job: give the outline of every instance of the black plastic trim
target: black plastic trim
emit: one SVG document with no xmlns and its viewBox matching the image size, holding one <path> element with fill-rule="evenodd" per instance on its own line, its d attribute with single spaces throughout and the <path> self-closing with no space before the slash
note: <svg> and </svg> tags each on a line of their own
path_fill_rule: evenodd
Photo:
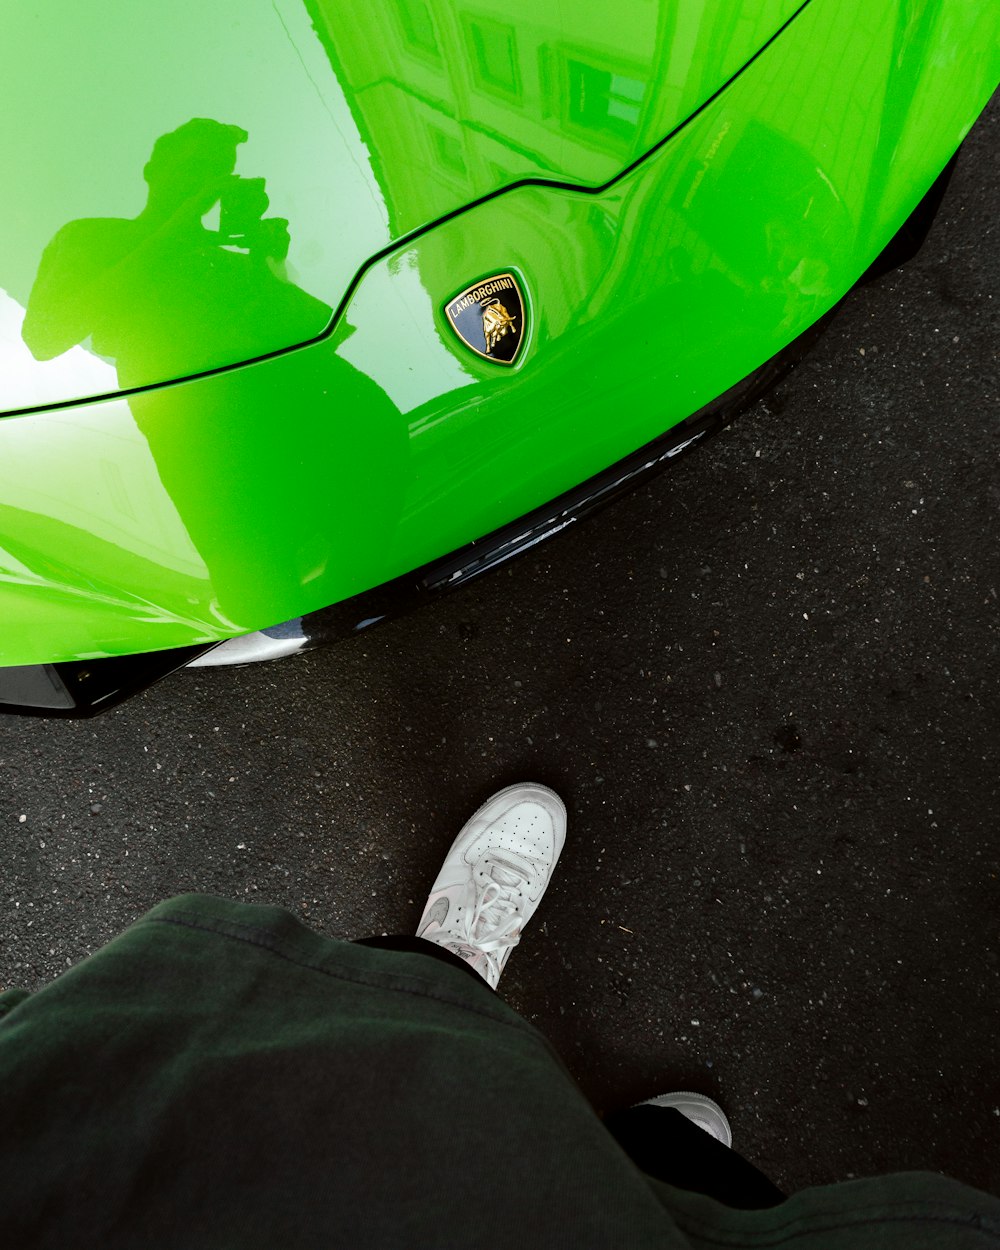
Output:
<svg viewBox="0 0 1000 1250">
<path fill-rule="evenodd" d="M 803 357 L 834 314 L 834 308 L 769 361 L 699 411 L 623 459 L 537 509 L 470 544 L 391 581 L 301 618 L 302 650 L 347 638 L 390 618 L 408 614 L 439 595 L 455 590 L 591 515 L 641 484 L 723 428 L 770 390 Z M 88 718 L 116 705 L 220 644 L 216 643 L 102 659 L 0 669 L 0 713 L 63 718 Z"/>
<path fill-rule="evenodd" d="M 669 463 L 683 456 L 751 407 L 799 362 L 826 327 L 835 310 L 830 311 L 777 355 L 711 403 L 612 466 L 523 517 L 462 548 L 405 575 L 332 606 L 304 616 L 300 625 L 308 648 L 357 634 L 387 619 L 407 614 L 436 596 L 458 588 L 587 517 L 649 480 Z"/>
<path fill-rule="evenodd" d="M 117 704 L 180 668 L 219 644 L 214 643 L 93 660 L 0 668 L 0 713 L 72 719 L 91 717 Z"/>
<path fill-rule="evenodd" d="M 301 618 L 305 649 L 348 637 L 390 618 L 410 613 L 432 597 L 458 588 L 592 514 L 639 485 L 721 429 L 770 389 L 805 353 L 833 313 L 829 313 L 775 357 L 711 403 L 627 457 L 523 517 L 470 544 L 394 580 Z M 0 668 L 0 713 L 66 718 L 87 718 L 114 706 L 220 644 L 210 644 L 94 660 Z"/>
</svg>

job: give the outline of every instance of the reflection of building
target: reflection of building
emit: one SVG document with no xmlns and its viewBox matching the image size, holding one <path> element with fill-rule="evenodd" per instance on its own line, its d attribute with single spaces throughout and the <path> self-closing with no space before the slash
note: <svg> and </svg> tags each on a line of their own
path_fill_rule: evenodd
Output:
<svg viewBox="0 0 1000 1250">
<path fill-rule="evenodd" d="M 387 200 L 393 231 L 397 235 L 528 175 L 599 184 L 639 157 L 703 102 L 764 43 L 795 6 L 761 5 L 753 18 L 730 0 L 706 0 L 698 5 L 666 0 L 623 6 L 610 22 L 606 8 L 577 5 L 564 21 L 565 9 L 533 0 L 510 0 L 502 9 L 480 0 L 373 0 L 362 14 L 326 0 L 305 0 L 312 20 L 343 85 Z M 767 54 L 773 66 L 757 104 L 765 125 L 744 114 L 727 118 L 703 161 L 671 171 L 669 193 L 659 187 L 660 212 L 650 214 L 642 233 L 630 229 L 617 245 L 631 256 L 674 254 L 683 274 L 712 268 L 739 284 L 742 271 L 773 273 L 774 283 L 823 281 L 798 274 L 800 221 L 814 229 L 817 215 L 840 216 L 844 200 L 869 207 L 882 201 L 881 184 L 866 190 L 876 149 L 895 142 L 897 112 L 885 110 L 882 94 L 892 87 L 886 65 L 899 15 L 875 8 L 852 43 L 847 61 L 805 65 L 778 40 Z M 812 150 L 786 141 L 782 114 L 788 102 L 815 91 L 818 70 L 834 107 L 816 110 Z M 482 268 L 476 239 L 457 240 L 446 270 L 423 274 L 433 298 L 446 297 Z M 749 239 L 740 228 L 742 202 L 745 196 L 767 196 L 785 207 L 769 232 Z M 815 193 L 813 152 L 827 155 L 836 180 Z M 518 227 L 518 237 L 547 225 L 528 216 Z M 509 263 L 503 238 L 498 237 L 495 263 Z M 857 105 L 846 111 L 836 103 L 846 89 Z M 835 12 L 814 19 L 834 28 L 841 18 Z M 772 185 L 761 186 L 759 170 L 770 168 Z M 587 221 L 594 236 L 603 234 L 602 222 Z M 835 29 L 819 37 L 838 47 Z"/>
<path fill-rule="evenodd" d="M 719 85 L 771 32 L 770 25 L 744 17 L 728 0 L 693 6 L 670 0 L 633 5 L 610 21 L 605 6 L 574 6 L 571 24 L 561 20 L 562 9 L 528 0 L 512 0 L 499 8 L 481 0 L 373 0 L 365 6 L 346 6 L 333 0 L 305 0 L 313 22 L 344 87 L 388 202 L 394 234 L 403 232 L 520 178 L 533 175 L 602 183 L 649 148 Z"/>
</svg>

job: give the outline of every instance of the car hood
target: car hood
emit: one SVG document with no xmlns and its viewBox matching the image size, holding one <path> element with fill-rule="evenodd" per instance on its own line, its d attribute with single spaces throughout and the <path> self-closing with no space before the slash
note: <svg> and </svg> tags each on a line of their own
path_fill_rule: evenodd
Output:
<svg viewBox="0 0 1000 1250">
<path fill-rule="evenodd" d="M 0 138 L 0 412 L 18 412 L 192 377 L 301 345 L 323 334 L 364 266 L 410 234 L 526 178 L 583 186 L 601 186 L 639 159 L 717 91 L 801 6 L 801 0 L 654 0 L 622 7 L 609 24 L 605 6 L 565 6 L 555 0 L 513 0 L 498 10 L 444 0 L 370 0 L 364 7 L 327 0 L 185 0 L 137 9 L 132 0 L 80 6 L 67 0 L 54 6 L 16 6 L 7 17 L 0 56 L 8 119 Z M 456 256 L 456 286 L 469 278 Z"/>
</svg>

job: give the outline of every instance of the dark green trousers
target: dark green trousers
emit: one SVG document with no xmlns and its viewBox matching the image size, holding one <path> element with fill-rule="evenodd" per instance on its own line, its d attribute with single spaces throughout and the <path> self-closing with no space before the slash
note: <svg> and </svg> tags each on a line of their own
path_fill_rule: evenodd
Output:
<svg viewBox="0 0 1000 1250">
<path fill-rule="evenodd" d="M 774 1247 L 1000 1247 L 1000 1202 L 938 1177 L 919 1174 L 806 1191 L 767 1211 L 739 1211 L 648 1177 L 628 1158 L 584 1099 L 543 1037 L 463 970 L 428 957 L 328 940 L 281 910 L 189 895 L 160 905 L 105 948 L 36 994 L 0 994 L 0 1244 L 11 1247 L 266 1248 L 518 1247 Z"/>
</svg>

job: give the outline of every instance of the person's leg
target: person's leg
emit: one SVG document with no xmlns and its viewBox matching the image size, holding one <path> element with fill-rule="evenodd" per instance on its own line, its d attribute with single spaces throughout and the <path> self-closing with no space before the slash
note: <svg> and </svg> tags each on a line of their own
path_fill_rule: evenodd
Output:
<svg viewBox="0 0 1000 1250">
<path fill-rule="evenodd" d="M 673 1107 L 642 1104 L 605 1115 L 604 1125 L 636 1165 L 649 1176 L 679 1188 L 704 1194 L 733 1208 L 750 1210 L 771 1207 L 783 1202 L 786 1196 L 761 1172 L 728 1146 Z"/>
<path fill-rule="evenodd" d="M 481 983 L 495 989 L 507 959 L 548 884 L 565 839 L 566 813 L 562 801 L 547 787 L 525 782 L 497 792 L 473 814 L 456 838 L 433 885 L 416 934 L 362 938 L 355 944 L 422 955 L 465 969 Z M 780 1203 L 785 1196 L 756 1169 L 677 1110 L 647 1105 L 614 1113 L 603 1122 L 635 1164 L 648 1175 L 689 1190 L 708 1194 L 732 1206 L 751 1209 Z M 682 1106 L 697 1117 L 702 1099 L 693 1094 Z M 711 1104 L 726 1127 L 721 1110 Z"/>
</svg>

